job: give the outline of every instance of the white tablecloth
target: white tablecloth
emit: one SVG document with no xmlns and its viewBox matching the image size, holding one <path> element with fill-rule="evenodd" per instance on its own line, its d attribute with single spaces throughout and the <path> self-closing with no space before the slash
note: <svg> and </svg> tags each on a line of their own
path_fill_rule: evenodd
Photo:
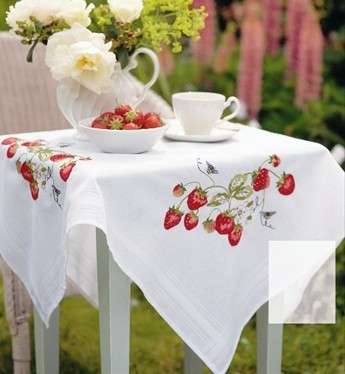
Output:
<svg viewBox="0 0 345 374">
<path fill-rule="evenodd" d="M 106 233 L 110 250 L 121 268 L 143 291 L 149 301 L 172 327 L 215 373 L 224 373 L 234 353 L 242 328 L 253 314 L 267 299 L 267 253 L 269 240 L 342 240 L 344 232 L 344 173 L 324 146 L 242 126 L 241 131 L 233 141 L 215 144 L 197 144 L 162 141 L 149 153 L 138 155 L 115 155 L 100 153 L 88 142 L 77 141 L 70 130 L 55 132 L 18 135 L 24 139 L 45 139 L 47 143 L 26 145 L 19 141 L 13 145 L 10 140 L 0 146 L 0 253 L 25 284 L 42 319 L 47 322 L 51 313 L 64 295 L 66 274 L 81 288 L 87 298 L 97 304 L 94 228 L 98 227 Z M 213 219 L 228 209 L 236 224 L 230 237 L 215 232 L 207 233 L 203 226 L 204 220 L 208 231 L 215 229 Z M 188 213 L 192 208 L 199 218 L 198 226 L 186 231 L 183 217 L 177 226 L 167 229 L 179 220 L 179 212 Z M 225 231 L 234 224 L 220 217 L 216 229 Z M 195 216 L 188 216 L 186 224 L 190 229 L 195 221 Z M 173 206 L 179 210 L 170 211 L 164 226 L 165 213 Z M 171 190 L 181 182 L 184 188 L 177 188 L 174 196 Z M 288 177 L 284 187 L 276 184 Z M 196 188 L 192 195 L 180 202 Z M 273 154 L 280 157 L 270 159 Z M 261 170 L 259 177 L 254 174 Z"/>
</svg>

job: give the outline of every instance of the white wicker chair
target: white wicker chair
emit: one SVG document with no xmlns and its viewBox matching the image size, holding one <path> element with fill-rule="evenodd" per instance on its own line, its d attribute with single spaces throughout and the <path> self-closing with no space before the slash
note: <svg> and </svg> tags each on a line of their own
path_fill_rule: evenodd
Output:
<svg viewBox="0 0 345 374">
<path fill-rule="evenodd" d="M 27 49 L 19 43 L 17 38 L 6 33 L 0 33 L 0 111 L 1 115 L 0 122 L 0 134 L 18 133 L 68 128 L 69 126 L 57 108 L 55 93 L 57 83 L 52 79 L 48 70 L 44 63 L 44 46 L 40 47 L 36 50 L 33 64 L 27 64 L 25 61 Z M 12 338 L 12 351 L 14 374 L 29 374 L 31 359 L 30 338 L 29 319 L 32 312 L 32 306 L 31 301 L 23 285 L 0 256 L 0 269 L 2 273 L 4 282 L 6 314 Z M 171 108 L 166 102 L 153 92 L 149 92 L 142 106 L 147 111 L 159 111 L 164 117 L 168 118 L 172 116 Z M 69 282 L 67 288 L 67 296 L 78 293 L 76 286 Z M 142 87 L 138 81 L 138 90 Z"/>
</svg>

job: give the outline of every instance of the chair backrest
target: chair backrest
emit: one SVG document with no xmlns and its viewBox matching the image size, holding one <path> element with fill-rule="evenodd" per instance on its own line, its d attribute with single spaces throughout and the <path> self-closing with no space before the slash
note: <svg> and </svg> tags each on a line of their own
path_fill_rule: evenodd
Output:
<svg viewBox="0 0 345 374">
<path fill-rule="evenodd" d="M 52 78 L 49 71 L 44 62 L 45 47 L 41 45 L 36 48 L 34 55 L 34 62 L 30 64 L 26 62 L 26 55 L 28 51 L 28 46 L 22 45 L 18 38 L 6 32 L 0 32 L 0 134 L 4 134 L 70 128 L 68 124 L 58 109 L 56 101 L 56 83 Z"/>
</svg>

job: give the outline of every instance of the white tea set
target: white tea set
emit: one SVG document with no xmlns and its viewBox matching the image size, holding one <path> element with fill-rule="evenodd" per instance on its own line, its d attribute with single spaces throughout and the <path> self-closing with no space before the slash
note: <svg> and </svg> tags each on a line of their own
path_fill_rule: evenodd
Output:
<svg viewBox="0 0 345 374">
<path fill-rule="evenodd" d="M 223 141 L 231 138 L 238 129 L 232 124 L 229 121 L 238 115 L 240 107 L 239 101 L 236 97 L 232 96 L 227 99 L 224 95 L 210 92 L 183 92 L 177 93 L 172 96 L 173 107 L 176 119 L 165 121 L 170 125 L 164 136 L 172 140 L 196 142 L 214 142 Z M 235 105 L 234 111 L 230 114 L 222 118 L 224 110 Z"/>
<path fill-rule="evenodd" d="M 114 108 L 114 104 L 128 104 L 135 108 L 144 100 L 147 93 L 158 78 L 160 68 L 158 58 L 154 52 L 146 48 L 139 48 L 131 57 L 128 66 L 124 69 L 119 69 L 114 75 L 113 86 L 108 92 L 98 95 L 70 79 L 60 83 L 57 90 L 57 97 L 58 105 L 67 120 L 77 131 L 77 137 L 81 140 L 88 140 L 95 144 L 101 151 L 111 153 L 142 153 L 148 151 L 164 136 L 169 139 L 177 141 L 200 142 L 218 142 L 232 138 L 238 129 L 235 125 L 228 122 L 238 114 L 240 107 L 238 98 L 232 96 L 227 99 L 224 95 L 210 92 L 185 92 L 177 93 L 172 96 L 173 107 L 176 118 L 172 119 L 161 118 L 164 126 L 145 130 L 137 130 L 125 131 L 115 130 L 107 131 L 91 127 L 94 119 L 103 113 Z M 149 55 L 153 64 L 153 74 L 151 80 L 144 86 L 139 84 L 129 72 L 138 65 L 137 59 L 140 54 Z M 234 106 L 233 113 L 221 119 L 224 109 Z"/>
</svg>

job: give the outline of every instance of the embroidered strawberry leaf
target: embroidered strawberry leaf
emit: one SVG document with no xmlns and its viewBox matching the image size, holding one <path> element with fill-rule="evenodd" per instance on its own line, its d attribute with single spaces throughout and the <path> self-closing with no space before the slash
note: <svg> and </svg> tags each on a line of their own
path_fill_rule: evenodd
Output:
<svg viewBox="0 0 345 374">
<path fill-rule="evenodd" d="M 250 197 L 253 193 L 253 191 L 252 187 L 248 186 L 244 186 L 244 187 L 238 189 L 234 191 L 233 195 L 232 196 L 237 200 L 245 200 Z"/>
<path fill-rule="evenodd" d="M 216 207 L 221 205 L 227 201 L 229 197 L 229 195 L 225 193 L 218 193 L 212 197 L 207 205 L 211 207 Z"/>
<path fill-rule="evenodd" d="M 244 185 L 246 183 L 247 179 L 247 175 L 245 174 L 236 174 L 231 180 L 229 186 L 229 191 L 231 192 L 238 189 Z"/>
</svg>

